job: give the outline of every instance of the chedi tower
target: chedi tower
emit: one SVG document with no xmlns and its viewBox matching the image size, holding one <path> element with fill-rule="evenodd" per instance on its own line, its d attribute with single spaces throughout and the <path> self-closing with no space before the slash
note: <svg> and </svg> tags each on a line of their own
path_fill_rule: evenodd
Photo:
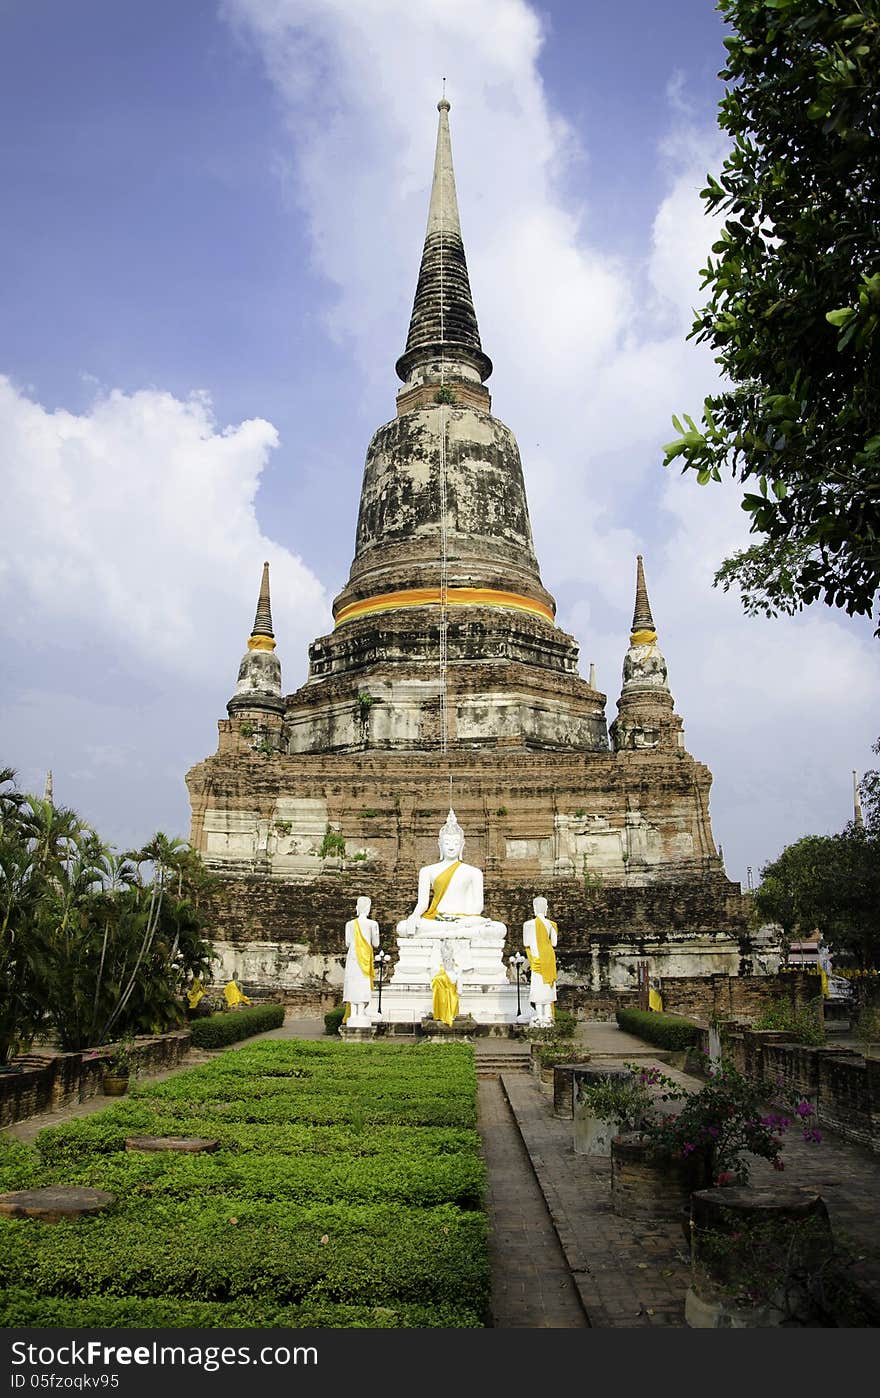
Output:
<svg viewBox="0 0 880 1398">
<path fill-rule="evenodd" d="M 487 382 L 493 367 L 481 344 L 461 233 L 449 135 L 449 102 L 439 102 L 439 127 L 426 234 L 407 341 L 395 368 L 401 381 L 395 418 L 377 430 L 367 450 L 351 574 L 333 603 L 334 631 L 311 644 L 306 683 L 284 699 L 272 627 L 266 564 L 256 619 L 215 755 L 189 771 L 193 844 L 223 879 L 215 937 L 224 976 L 312 1009 L 334 1002 L 341 980 L 341 932 L 356 896 L 369 896 L 388 951 L 395 950 L 391 930 L 412 904 L 415 872 L 435 851 L 438 829 L 452 803 L 466 833 L 468 858 L 484 870 L 487 908 L 508 927 L 512 952 L 536 894 L 546 896 L 560 929 L 560 1000 L 635 988 L 637 956 L 660 975 L 749 969 L 751 950 L 740 889 L 725 877 L 707 813 L 711 773 L 686 752 L 651 614 L 641 558 L 637 560 L 635 615 L 610 745 L 603 694 L 579 675 L 577 642 L 555 625 L 555 602 L 542 582 L 533 544 L 520 454 L 512 431 L 492 415 Z"/>
</svg>

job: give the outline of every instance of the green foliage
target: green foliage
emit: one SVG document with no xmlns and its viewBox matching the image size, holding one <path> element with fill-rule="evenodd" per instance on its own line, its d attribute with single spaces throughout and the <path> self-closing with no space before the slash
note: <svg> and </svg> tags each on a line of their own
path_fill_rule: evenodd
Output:
<svg viewBox="0 0 880 1398">
<path fill-rule="evenodd" d="M 405 1303 L 392 1305 L 344 1304 L 317 1299 L 297 1305 L 281 1305 L 268 1298 L 254 1299 L 243 1297 L 231 1302 L 195 1302 L 155 1298 L 110 1296 L 90 1297 L 45 1297 L 17 1288 L 5 1294 L 0 1323 L 6 1328 L 26 1327 L 88 1329 L 120 1328 L 141 1329 L 189 1328 L 196 1329 L 290 1329 L 319 1328 L 362 1329 L 437 1328 L 482 1328 L 484 1322 L 475 1311 L 444 1304 L 429 1306 Z"/>
<path fill-rule="evenodd" d="M 193 849 L 159 832 L 139 851 L 117 856 L 74 812 L 16 790 L 10 769 L 0 775 L 0 1063 L 27 1045 L 39 1027 L 51 1027 L 65 1051 L 105 1044 L 112 1038 L 165 1031 L 183 1022 L 183 989 L 192 976 L 203 973 L 213 954 L 203 935 L 203 906 L 215 884 Z"/>
<path fill-rule="evenodd" d="M 244 719 L 239 725 L 239 730 L 242 736 L 246 738 L 252 737 L 255 731 L 253 723 Z"/>
<path fill-rule="evenodd" d="M 583 1047 L 570 1040 L 552 1040 L 540 1045 L 538 1053 L 538 1059 L 542 1069 L 551 1068 L 558 1064 L 589 1061 L 590 1055 Z"/>
<path fill-rule="evenodd" d="M 696 1092 L 678 1090 L 665 1095 L 681 1097 L 683 1104 L 677 1113 L 652 1116 L 643 1124 L 642 1133 L 656 1148 L 683 1159 L 704 1157 L 713 1179 L 719 1184 L 749 1184 L 752 1157 L 763 1157 L 780 1170 L 785 1167 L 781 1157 L 782 1136 L 794 1119 L 801 1125 L 804 1140 L 816 1144 L 821 1142 L 821 1134 L 808 1124 L 814 1113 L 813 1105 L 800 1097 L 794 1097 L 788 1105 L 790 1116 L 764 1113 L 766 1089 L 763 1083 L 746 1077 L 729 1061 L 723 1059 L 720 1065 L 708 1070 L 708 1078 Z"/>
<path fill-rule="evenodd" d="M 582 858 L 582 878 L 585 889 L 589 892 L 597 892 L 603 887 L 604 881 L 600 872 L 590 870 L 588 856 L 585 852 Z"/>
<path fill-rule="evenodd" d="M 163 1328 L 172 1324 L 203 1327 L 470 1328 L 486 1324 L 490 1281 L 487 1223 L 482 1207 L 485 1179 L 476 1122 L 476 1083 L 473 1050 L 467 1046 L 379 1045 L 287 1040 L 253 1043 L 140 1091 L 104 1112 L 45 1129 L 33 1147 L 0 1149 L 5 1184 L 79 1182 L 115 1191 L 114 1209 L 81 1225 L 36 1229 L 26 1220 L 0 1218 L 0 1285 L 5 1297 L 0 1323 L 12 1326 Z M 126 1135 L 182 1133 L 217 1136 L 221 1150 L 205 1155 L 126 1152 Z M 452 1129 L 421 1125 L 422 1107 L 442 1089 L 464 1124 Z M 234 1111 L 268 1103 L 281 1107 L 278 1123 L 259 1125 Z M 377 1124 L 383 1109 L 406 1124 L 387 1127 Z M 371 1090 L 379 1103 L 378 1114 L 369 1109 Z M 300 1120 L 283 1125 L 284 1109 Z"/>
<path fill-rule="evenodd" d="M 748 1220 L 731 1213 L 730 1219 L 717 1228 L 700 1230 L 695 1242 L 699 1260 L 695 1266 L 699 1277 L 708 1279 L 712 1294 L 723 1299 L 728 1306 L 749 1312 L 764 1307 L 775 1315 L 776 1324 L 805 1327 L 863 1327 L 877 1324 L 876 1307 L 854 1285 L 850 1273 L 855 1258 L 855 1249 L 832 1233 L 825 1219 L 815 1216 L 799 1219 Z"/>
<path fill-rule="evenodd" d="M 320 859 L 331 857 L 345 858 L 346 842 L 342 834 L 334 830 L 328 821 L 318 853 Z"/>
<path fill-rule="evenodd" d="M 807 836 L 787 847 L 778 858 L 761 869 L 761 881 L 754 894 L 755 907 L 765 919 L 779 923 L 788 939 L 797 934 L 805 936 L 817 928 L 841 965 L 869 968 L 880 966 L 880 925 L 875 912 L 880 903 L 880 831 L 848 824 L 842 832 L 829 836 Z"/>
<path fill-rule="evenodd" d="M 457 401 L 455 393 L 453 390 L 447 387 L 441 387 L 434 393 L 434 402 L 437 404 L 453 404 Z"/>
<path fill-rule="evenodd" d="M 876 0 L 721 0 L 718 7 L 730 28 L 719 123 L 734 144 L 718 178 L 710 176 L 702 195 L 707 211 L 726 217 L 703 274 L 711 298 L 696 317 L 690 337 L 708 343 L 730 387 L 705 401 L 702 423 L 672 418 L 678 437 L 665 447 L 666 465 L 677 459 L 703 484 L 721 480 L 725 468 L 745 487 L 742 505 L 760 542 L 727 560 L 716 574 L 716 584 L 739 587 L 747 614 L 791 613 L 818 599 L 854 614 L 872 615 L 880 582 L 878 519 L 880 452 L 880 333 L 880 239 L 874 211 L 880 201 L 880 16 Z"/>
<path fill-rule="evenodd" d="M 282 1026 L 286 1012 L 283 1005 L 270 1004 L 240 1007 L 235 1013 L 222 1013 L 192 1022 L 190 1028 L 192 1046 L 206 1049 L 219 1048 L 261 1032 Z"/>
<path fill-rule="evenodd" d="M 796 1042 L 808 1045 L 819 1045 L 824 1043 L 826 1039 L 823 1011 L 823 1001 L 820 997 L 805 1006 L 796 1006 L 786 999 L 778 999 L 764 1009 L 754 1023 L 754 1028 L 784 1031 Z"/>
<path fill-rule="evenodd" d="M 654 1112 L 657 1100 L 664 1100 L 680 1094 L 681 1090 L 673 1080 L 663 1075 L 656 1069 L 643 1069 L 632 1063 L 626 1063 L 629 1075 L 626 1079 L 609 1077 L 582 1087 L 581 1097 L 590 1114 L 598 1118 L 620 1122 L 622 1130 L 637 1131 L 646 1126 Z"/>
<path fill-rule="evenodd" d="M 670 1050 L 679 1050 L 689 1048 L 697 1043 L 698 1026 L 685 1018 L 665 1013 L 626 1008 L 616 1010 L 617 1023 L 621 1029 L 651 1043 Z"/>
<path fill-rule="evenodd" d="M 337 1035 L 342 1023 L 345 1012 L 345 1005 L 342 1004 L 335 1007 L 325 1014 L 323 1018 L 326 1035 Z"/>
</svg>

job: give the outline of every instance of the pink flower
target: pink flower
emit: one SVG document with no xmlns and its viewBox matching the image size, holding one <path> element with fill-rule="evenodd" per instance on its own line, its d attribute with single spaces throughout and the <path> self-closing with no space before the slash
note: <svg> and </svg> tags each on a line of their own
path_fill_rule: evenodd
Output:
<svg viewBox="0 0 880 1398">
<path fill-rule="evenodd" d="M 717 1178 L 717 1186 L 728 1186 L 734 1183 L 735 1179 L 733 1172 L 729 1171 L 721 1171 Z"/>
</svg>

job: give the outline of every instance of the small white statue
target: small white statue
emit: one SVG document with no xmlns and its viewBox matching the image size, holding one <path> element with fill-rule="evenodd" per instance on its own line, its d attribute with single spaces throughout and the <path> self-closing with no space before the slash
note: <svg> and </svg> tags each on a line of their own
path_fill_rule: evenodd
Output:
<svg viewBox="0 0 880 1398">
<path fill-rule="evenodd" d="M 454 932 L 458 938 L 457 955 L 460 970 L 467 971 L 469 939 L 488 933 L 507 933 L 504 925 L 483 916 L 483 875 L 480 869 L 461 860 L 465 833 L 450 808 L 447 819 L 439 834 L 440 861 L 419 869 L 417 903 L 409 917 L 398 924 L 397 930 L 399 938 L 428 933 L 434 935 Z"/>
<path fill-rule="evenodd" d="M 379 924 L 370 918 L 371 900 L 367 897 L 359 897 L 356 904 L 356 918 L 346 923 L 345 932 L 346 957 L 343 988 L 343 1000 L 347 1007 L 343 1023 L 352 1028 L 367 1028 L 371 1025 L 369 1010 L 374 981 L 374 949 L 379 947 Z"/>
<path fill-rule="evenodd" d="M 454 948 L 450 940 L 445 939 L 435 945 L 432 951 L 431 965 L 432 1013 L 434 1019 L 445 1023 L 451 1027 L 460 1010 L 461 971 L 456 961 Z"/>
<path fill-rule="evenodd" d="M 548 905 L 546 898 L 538 896 L 533 899 L 534 917 L 523 924 L 523 942 L 527 952 L 531 974 L 529 1001 L 535 1011 L 530 1022 L 532 1027 L 541 1028 L 549 1027 L 553 1024 L 554 1006 L 557 998 L 556 981 L 557 973 L 555 951 L 558 940 L 558 925 L 547 917 Z"/>
</svg>

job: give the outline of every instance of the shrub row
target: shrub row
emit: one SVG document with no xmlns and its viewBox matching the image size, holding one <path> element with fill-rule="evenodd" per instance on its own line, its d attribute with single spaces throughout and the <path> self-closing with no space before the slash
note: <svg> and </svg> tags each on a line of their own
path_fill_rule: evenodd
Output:
<svg viewBox="0 0 880 1398">
<path fill-rule="evenodd" d="M 480 1142 L 477 1132 L 463 1128 L 419 1126 L 377 1126 L 371 1122 L 359 1128 L 348 1124 L 314 1125 L 307 1123 L 280 1125 L 230 1123 L 213 1120 L 210 1124 L 210 1136 L 218 1140 L 222 1152 L 285 1155 L 344 1155 L 374 1158 L 414 1153 L 426 1158 L 464 1152 L 479 1154 Z M 159 1114 L 149 1104 L 139 1100 L 110 1108 L 98 1114 L 46 1128 L 40 1133 L 35 1146 L 46 1163 L 61 1164 L 124 1150 L 126 1138 L 133 1135 L 205 1135 L 205 1117 Z M 35 1158 L 29 1148 L 14 1141 L 0 1145 L 0 1171 L 8 1189 L 27 1187 L 27 1174 L 36 1168 Z M 5 1144 L 17 1148 L 7 1154 Z"/>
<path fill-rule="evenodd" d="M 325 1043 L 318 1055 L 298 1041 L 264 1041 L 217 1058 L 164 1084 L 148 1085 L 101 1113 L 41 1132 L 35 1149 L 14 1144 L 0 1155 L 8 1189 L 31 1183 L 82 1183 L 113 1190 L 117 1203 L 104 1215 L 43 1228 L 25 1220 L 0 1218 L 0 1285 L 7 1297 L 0 1324 L 7 1326 L 192 1326 L 471 1327 L 486 1324 L 490 1282 L 486 1217 L 482 1209 L 484 1171 L 476 1129 L 476 1082 L 472 1048 L 425 1055 L 419 1046 L 380 1046 L 377 1054 L 359 1055 L 367 1046 Z M 222 1149 L 208 1155 L 125 1152 L 125 1137 L 132 1134 L 217 1135 Z M 309 1077 L 295 1076 L 305 1063 Z"/>
<path fill-rule="evenodd" d="M 115 1212 L 41 1228 L 29 1220 L 0 1218 L 0 1291 L 8 1287 L 49 1296 L 175 1296 L 188 1301 L 223 1301 L 255 1296 L 284 1306 L 317 1300 L 360 1305 L 367 1295 L 374 1305 L 445 1304 L 484 1314 L 490 1292 L 485 1214 L 445 1205 L 417 1210 L 395 1204 L 368 1205 L 271 1203 L 211 1196 L 188 1201 L 118 1201 Z"/>
<path fill-rule="evenodd" d="M 255 1034 L 283 1025 L 285 1014 L 284 1005 L 270 1004 L 269 1005 L 245 1006 L 233 1012 L 227 1011 L 192 1021 L 190 1027 L 192 1046 L 207 1049 L 220 1048 Z"/>
<path fill-rule="evenodd" d="M 616 1011 L 616 1019 L 620 1028 L 650 1043 L 672 1050 L 686 1049 L 697 1043 L 699 1030 L 697 1025 L 682 1017 L 655 1011 L 621 1008 Z"/>
<path fill-rule="evenodd" d="M 120 1152 L 113 1156 L 101 1156 L 67 1172 L 69 1184 L 108 1189 L 121 1198 L 189 1198 L 217 1194 L 244 1200 L 264 1199 L 301 1201 L 402 1202 L 418 1208 L 451 1202 L 467 1210 L 481 1207 L 486 1174 L 480 1157 L 464 1154 L 441 1156 L 430 1161 L 422 1155 L 370 1157 L 303 1157 L 249 1154 L 230 1157 L 220 1153 L 185 1155 L 162 1152 Z"/>
<path fill-rule="evenodd" d="M 6 1328 L 29 1327 L 56 1328 L 248 1328 L 261 1329 L 346 1328 L 482 1328 L 483 1322 L 477 1312 L 444 1304 L 432 1307 L 414 1304 L 397 1304 L 393 1306 L 341 1304 L 317 1300 L 299 1305 L 281 1306 L 270 1300 L 239 1299 L 233 1302 L 190 1302 L 160 1298 L 105 1296 L 90 1298 L 47 1297 L 18 1289 L 9 1291 L 4 1298 L 3 1324 Z"/>
</svg>

